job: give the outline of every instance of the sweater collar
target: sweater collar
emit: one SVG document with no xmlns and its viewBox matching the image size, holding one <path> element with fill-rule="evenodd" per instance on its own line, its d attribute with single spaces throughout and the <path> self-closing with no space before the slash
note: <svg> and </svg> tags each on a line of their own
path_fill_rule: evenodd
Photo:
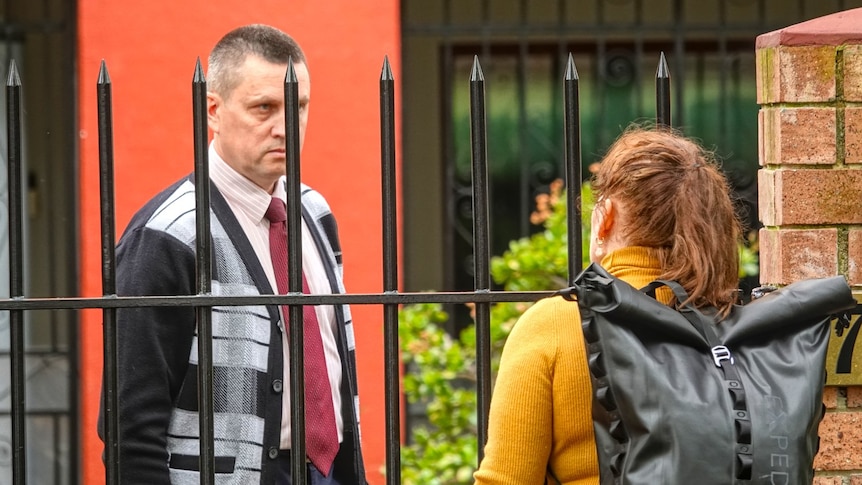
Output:
<svg viewBox="0 0 862 485">
<path fill-rule="evenodd" d="M 647 247 L 632 246 L 619 249 L 604 256 L 600 264 L 611 274 L 634 287 L 639 289 L 660 278 L 661 274 L 661 264 L 655 250 Z M 657 299 L 666 303 L 670 301 L 673 293 L 668 289 L 664 287 L 658 289 Z"/>
</svg>

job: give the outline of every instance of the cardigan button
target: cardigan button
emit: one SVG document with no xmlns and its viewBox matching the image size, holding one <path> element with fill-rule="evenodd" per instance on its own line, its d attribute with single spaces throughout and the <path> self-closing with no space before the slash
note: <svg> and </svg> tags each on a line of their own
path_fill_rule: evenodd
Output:
<svg viewBox="0 0 862 485">
<path fill-rule="evenodd" d="M 276 394 L 280 394 L 283 390 L 283 384 L 282 380 L 278 379 L 274 379 L 272 383 L 272 389 Z"/>
<path fill-rule="evenodd" d="M 277 447 L 270 447 L 268 451 L 268 457 L 273 460 L 277 458 L 279 454 L 279 451 Z"/>
</svg>

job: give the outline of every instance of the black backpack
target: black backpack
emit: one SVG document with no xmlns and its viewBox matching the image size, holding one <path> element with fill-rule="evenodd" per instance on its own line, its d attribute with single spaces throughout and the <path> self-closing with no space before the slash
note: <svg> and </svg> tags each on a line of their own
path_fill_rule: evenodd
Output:
<svg viewBox="0 0 862 485">
<path fill-rule="evenodd" d="M 650 297 L 659 286 L 671 287 L 679 303 L 688 297 L 676 282 L 656 281 L 640 291 L 607 273 L 600 265 L 592 264 L 578 276 L 574 287 L 563 292 L 569 298 L 575 295 L 579 304 L 594 394 L 593 416 L 602 485 L 747 484 L 801 484 L 813 481 L 812 463 L 818 447 L 818 427 L 824 411 L 822 400 L 830 317 L 856 306 L 844 277 L 800 281 L 770 293 L 746 305 L 735 307 L 729 316 L 716 325 L 713 312 L 697 310 L 690 306 L 674 309 Z"/>
</svg>

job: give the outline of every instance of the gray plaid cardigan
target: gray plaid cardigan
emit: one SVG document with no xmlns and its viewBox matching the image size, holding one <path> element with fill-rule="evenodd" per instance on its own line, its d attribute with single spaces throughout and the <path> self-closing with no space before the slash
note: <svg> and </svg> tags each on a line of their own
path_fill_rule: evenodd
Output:
<svg viewBox="0 0 862 485">
<path fill-rule="evenodd" d="M 120 447 L 122 484 L 198 484 L 197 341 L 193 308 L 163 307 L 118 309 Z M 276 305 L 213 307 L 213 377 L 216 484 L 273 484 L 273 459 L 279 447 L 283 385 L 282 325 Z M 117 289 L 119 295 L 182 295 L 195 293 L 195 200 L 191 176 L 176 183 L 149 201 L 133 218 L 117 245 Z M 211 225 L 213 256 L 212 295 L 254 295 L 274 293 L 249 242 L 223 196 L 211 185 Z M 359 420 L 353 328 L 348 306 L 335 306 L 338 325 L 337 341 L 342 361 L 342 414 L 345 425 L 344 439 L 335 463 L 336 473 L 344 483 L 366 484 L 359 435 Z M 341 254 L 335 221 L 323 196 L 303 185 L 302 190 L 302 214 L 320 252 L 333 293 L 343 293 Z"/>
</svg>

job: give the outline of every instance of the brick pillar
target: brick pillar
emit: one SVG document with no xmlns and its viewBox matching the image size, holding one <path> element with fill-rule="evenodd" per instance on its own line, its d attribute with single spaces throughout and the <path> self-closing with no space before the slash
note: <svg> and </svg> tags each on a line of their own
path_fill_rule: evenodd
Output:
<svg viewBox="0 0 862 485">
<path fill-rule="evenodd" d="M 823 17 L 759 36 L 756 44 L 757 96 L 761 109 L 759 115 L 759 211 L 764 228 L 760 232 L 761 283 L 783 285 L 802 279 L 843 274 L 853 287 L 857 300 L 862 301 L 862 9 L 854 9 Z M 842 338 L 832 336 L 824 401 L 828 412 L 820 428 L 821 448 L 815 463 L 817 485 L 862 485 L 862 345 L 856 343 L 852 370 L 837 373 L 836 356 L 842 345 L 855 345 L 843 341 L 851 332 L 845 332 Z"/>
</svg>

